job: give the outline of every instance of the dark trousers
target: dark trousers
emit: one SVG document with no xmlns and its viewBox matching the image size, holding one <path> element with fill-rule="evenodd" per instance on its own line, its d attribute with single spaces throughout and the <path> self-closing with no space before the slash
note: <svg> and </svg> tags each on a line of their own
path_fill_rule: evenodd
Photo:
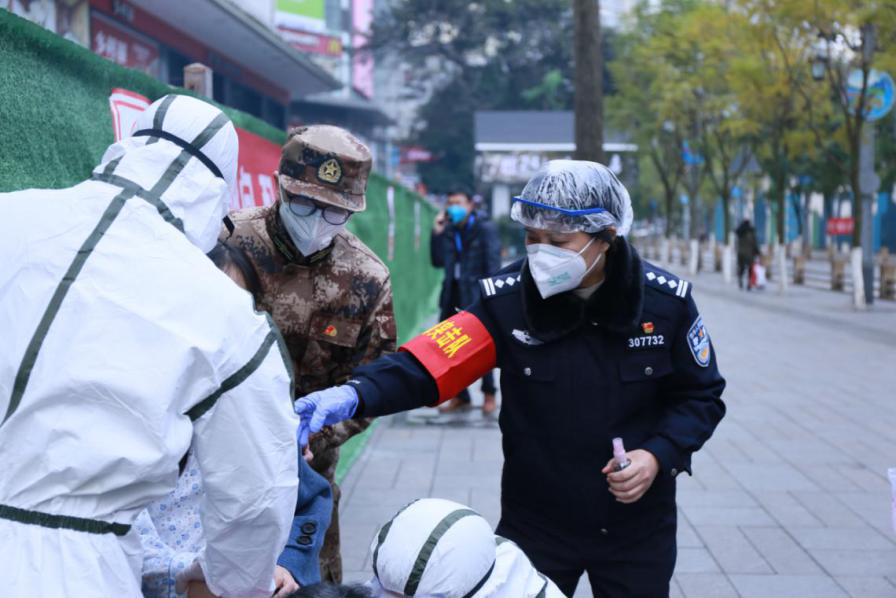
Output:
<svg viewBox="0 0 896 598">
<path fill-rule="evenodd" d="M 481 389 L 484 394 L 495 394 L 497 389 L 496 388 L 494 376 L 494 370 L 490 370 L 481 378 Z M 447 319 L 457 313 L 458 309 L 456 308 L 445 309 L 443 308 L 440 315 L 440 321 Z M 469 403 L 471 399 L 468 389 L 465 389 L 457 395 L 457 398 L 465 402 Z"/>
<path fill-rule="evenodd" d="M 739 288 L 744 288 L 743 279 L 745 273 L 747 278 L 746 284 L 748 289 L 750 284 L 750 269 L 752 265 L 752 260 L 744 256 L 738 256 L 737 263 L 737 279 Z"/>
<path fill-rule="evenodd" d="M 566 596 L 573 596 L 582 574 L 587 572 L 594 597 L 607 598 L 669 598 L 669 586 L 676 560 L 676 525 L 674 516 L 663 525 L 634 537 L 614 537 L 613 532 L 587 539 L 545 534 L 541 537 L 525 524 L 512 524 L 503 517 L 495 533 L 514 541 L 525 552 L 537 570 L 551 579 Z"/>
</svg>

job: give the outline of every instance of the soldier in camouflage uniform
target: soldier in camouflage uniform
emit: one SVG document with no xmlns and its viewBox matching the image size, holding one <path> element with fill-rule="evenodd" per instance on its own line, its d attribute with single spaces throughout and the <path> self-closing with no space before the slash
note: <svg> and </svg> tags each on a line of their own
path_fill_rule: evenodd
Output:
<svg viewBox="0 0 896 598">
<path fill-rule="evenodd" d="M 350 215 L 365 209 L 365 191 L 372 158 L 367 148 L 348 132 L 337 127 L 321 125 L 291 129 L 280 160 L 278 200 L 271 206 L 244 210 L 231 215 L 236 227 L 228 242 L 238 244 L 250 258 L 262 288 L 256 299 L 257 309 L 269 312 L 284 336 L 294 366 L 297 397 L 344 382 L 353 368 L 394 350 L 396 333 L 388 268 L 364 243 L 342 226 Z M 340 583 L 342 575 L 338 519 L 339 489 L 333 480 L 341 444 L 370 425 L 368 420 L 350 420 L 324 429 L 310 439 L 311 466 L 328 479 L 333 487 L 334 511 L 321 554 L 322 580 Z"/>
</svg>

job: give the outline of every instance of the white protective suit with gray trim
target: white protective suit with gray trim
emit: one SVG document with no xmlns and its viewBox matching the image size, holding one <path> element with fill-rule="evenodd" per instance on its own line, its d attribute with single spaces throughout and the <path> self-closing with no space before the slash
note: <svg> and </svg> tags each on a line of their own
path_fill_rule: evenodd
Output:
<svg viewBox="0 0 896 598">
<path fill-rule="evenodd" d="M 458 503 L 442 499 L 426 498 L 411 503 L 380 529 L 371 546 L 372 559 L 375 576 L 368 584 L 378 598 L 403 598 L 411 595 L 417 598 L 564 598 L 557 586 L 534 568 L 529 559 L 515 543 L 495 535 L 487 521 L 476 512 Z"/>
<path fill-rule="evenodd" d="M 178 463 L 192 445 L 206 486 L 201 512 L 208 548 L 195 562 L 215 595 L 269 598 L 276 559 L 285 544 L 297 497 L 297 419 L 292 410 L 290 373 L 281 351 L 278 332 L 263 315 L 254 313 L 252 299 L 204 256 L 216 241 L 234 183 L 238 148 L 237 134 L 228 118 L 210 104 L 185 96 L 165 96 L 142 114 L 136 129 L 163 129 L 163 134 L 130 137 L 109 147 L 91 180 L 63 190 L 32 189 L 0 195 L 0 331 L 0 539 L 0 594 L 15 597 L 140 597 L 140 543 L 135 530 L 127 528 L 149 503 L 165 496 L 176 486 Z"/>
</svg>

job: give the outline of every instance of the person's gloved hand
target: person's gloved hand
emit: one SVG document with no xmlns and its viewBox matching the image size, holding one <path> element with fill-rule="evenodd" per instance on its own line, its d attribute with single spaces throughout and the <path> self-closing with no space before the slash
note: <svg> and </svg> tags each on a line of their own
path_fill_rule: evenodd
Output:
<svg viewBox="0 0 896 598">
<path fill-rule="evenodd" d="M 306 395 L 295 402 L 294 409 L 301 419 L 298 437 L 300 447 L 307 446 L 310 434 L 319 432 L 324 426 L 338 423 L 352 417 L 356 411 L 359 401 L 357 392 L 352 386 L 342 385 L 329 388 Z"/>
</svg>

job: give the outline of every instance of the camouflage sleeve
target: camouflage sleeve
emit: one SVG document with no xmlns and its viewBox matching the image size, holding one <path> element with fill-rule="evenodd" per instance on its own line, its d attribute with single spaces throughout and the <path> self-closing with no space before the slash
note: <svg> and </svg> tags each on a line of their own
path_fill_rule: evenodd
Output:
<svg viewBox="0 0 896 598">
<path fill-rule="evenodd" d="M 317 434 L 312 436 L 310 440 L 310 448 L 316 459 L 311 463 L 314 469 L 328 477 L 326 471 L 331 467 L 335 468 L 338 457 L 337 449 L 352 437 L 364 431 L 372 421 L 371 417 L 361 419 L 350 419 L 331 426 L 326 426 Z"/>
<path fill-rule="evenodd" d="M 353 368 L 371 362 L 384 354 L 396 352 L 396 326 L 394 317 L 391 286 L 390 280 L 386 279 L 374 306 L 369 315 L 358 339 L 356 359 L 344 366 L 344 371 L 339 371 L 339 384 L 344 383 Z M 372 420 L 368 418 L 348 420 L 335 425 L 326 427 L 312 442 L 312 451 L 316 454 L 342 445 L 351 437 L 364 431 Z"/>
<path fill-rule="evenodd" d="M 371 362 L 384 354 L 396 352 L 396 325 L 394 316 L 391 284 L 391 280 L 387 278 L 383 285 L 382 289 L 374 307 L 371 311 L 364 328 L 361 338 L 370 336 L 366 348 L 358 346 L 363 352 L 363 356 L 357 365 L 361 365 Z"/>
</svg>

